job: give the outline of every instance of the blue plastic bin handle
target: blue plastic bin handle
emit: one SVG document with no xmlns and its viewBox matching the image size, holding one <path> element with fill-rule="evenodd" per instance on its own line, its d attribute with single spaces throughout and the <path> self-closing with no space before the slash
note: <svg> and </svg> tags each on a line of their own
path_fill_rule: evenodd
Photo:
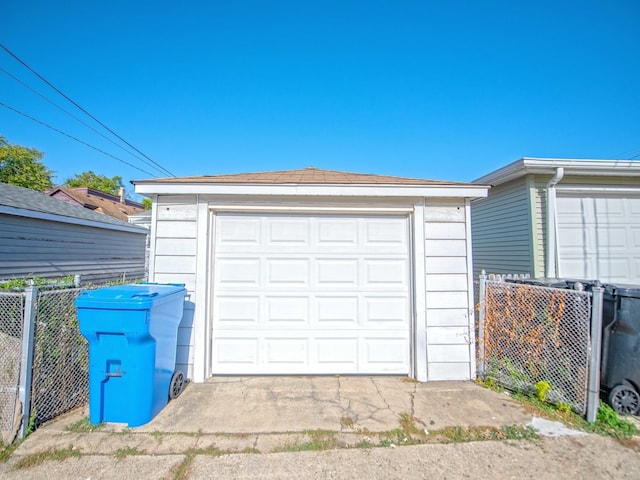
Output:
<svg viewBox="0 0 640 480">
<path fill-rule="evenodd" d="M 160 294 L 157 292 L 152 292 L 154 293 L 150 293 L 138 294 L 132 295 L 132 298 L 141 297 L 154 297 Z"/>
</svg>

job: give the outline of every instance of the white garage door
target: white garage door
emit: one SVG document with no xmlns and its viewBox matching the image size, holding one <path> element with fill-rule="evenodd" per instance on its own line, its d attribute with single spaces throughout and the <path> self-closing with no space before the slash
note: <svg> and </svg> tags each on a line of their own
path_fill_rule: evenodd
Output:
<svg viewBox="0 0 640 480">
<path fill-rule="evenodd" d="M 563 277 L 598 279 L 605 282 L 640 283 L 640 197 L 605 195 L 559 195 L 557 200 L 560 271 Z"/>
<path fill-rule="evenodd" d="M 212 308 L 212 374 L 408 374 L 410 362 L 410 282 L 408 221 L 406 216 L 231 214 L 216 214 L 215 227 L 213 299 Z"/>
</svg>

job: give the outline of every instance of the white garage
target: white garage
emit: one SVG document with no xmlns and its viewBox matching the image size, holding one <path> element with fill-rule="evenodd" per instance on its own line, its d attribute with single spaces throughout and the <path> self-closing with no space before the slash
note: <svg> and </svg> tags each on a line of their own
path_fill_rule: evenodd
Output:
<svg viewBox="0 0 640 480">
<path fill-rule="evenodd" d="M 488 187 L 469 184 L 338 172 L 308 168 L 303 170 L 135 181 L 136 192 L 153 197 L 150 272 L 150 281 L 185 283 L 191 297 L 179 332 L 178 363 L 193 381 L 202 381 L 213 375 L 321 375 L 325 374 L 362 375 L 386 374 L 408 375 L 419 380 L 470 379 L 475 376 L 473 285 L 470 254 L 469 201 L 487 194 Z"/>
</svg>

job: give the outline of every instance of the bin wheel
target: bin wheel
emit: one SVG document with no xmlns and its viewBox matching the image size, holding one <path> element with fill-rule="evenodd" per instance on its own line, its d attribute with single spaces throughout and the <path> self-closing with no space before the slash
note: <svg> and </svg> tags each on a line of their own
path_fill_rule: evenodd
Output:
<svg viewBox="0 0 640 480">
<path fill-rule="evenodd" d="M 640 409 L 640 396 L 636 390 L 629 386 L 625 385 L 619 385 L 611 390 L 609 397 L 609 402 L 615 411 L 622 415 L 636 415 Z"/>
<path fill-rule="evenodd" d="M 172 400 L 176 398 L 181 394 L 183 390 L 185 385 L 185 381 L 184 374 L 180 371 L 175 371 L 171 379 L 169 393 L 169 398 Z"/>
</svg>

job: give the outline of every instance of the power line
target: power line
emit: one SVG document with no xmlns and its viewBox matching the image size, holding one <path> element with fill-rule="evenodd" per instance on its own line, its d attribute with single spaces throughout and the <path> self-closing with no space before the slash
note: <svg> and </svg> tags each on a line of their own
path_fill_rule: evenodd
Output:
<svg viewBox="0 0 640 480">
<path fill-rule="evenodd" d="M 1 67 L 0 66 L 0 71 L 22 85 L 26 88 L 66 114 L 78 122 L 90 129 L 94 132 L 102 137 L 106 140 L 122 150 L 152 167 L 154 166 L 141 157 L 138 156 L 134 153 L 128 150 L 105 135 L 90 125 L 74 115 L 47 97 L 30 86 L 26 83 Z"/>
<path fill-rule="evenodd" d="M 45 78 L 37 72 L 15 54 L 2 44 L 0 44 L 0 47 L 21 64 L 60 95 L 100 125 L 131 148 L 150 161 L 158 168 L 172 177 L 176 177 L 173 174 L 124 139 L 78 104 L 61 91 Z"/>
<path fill-rule="evenodd" d="M 136 166 L 124 160 L 85 142 L 42 121 L 8 105 L 0 101 L 0 106 L 4 107 L 31 120 L 67 137 L 73 140 L 97 151 L 101 153 L 125 164 L 152 177 L 155 177 L 155 175 Z"/>
</svg>

